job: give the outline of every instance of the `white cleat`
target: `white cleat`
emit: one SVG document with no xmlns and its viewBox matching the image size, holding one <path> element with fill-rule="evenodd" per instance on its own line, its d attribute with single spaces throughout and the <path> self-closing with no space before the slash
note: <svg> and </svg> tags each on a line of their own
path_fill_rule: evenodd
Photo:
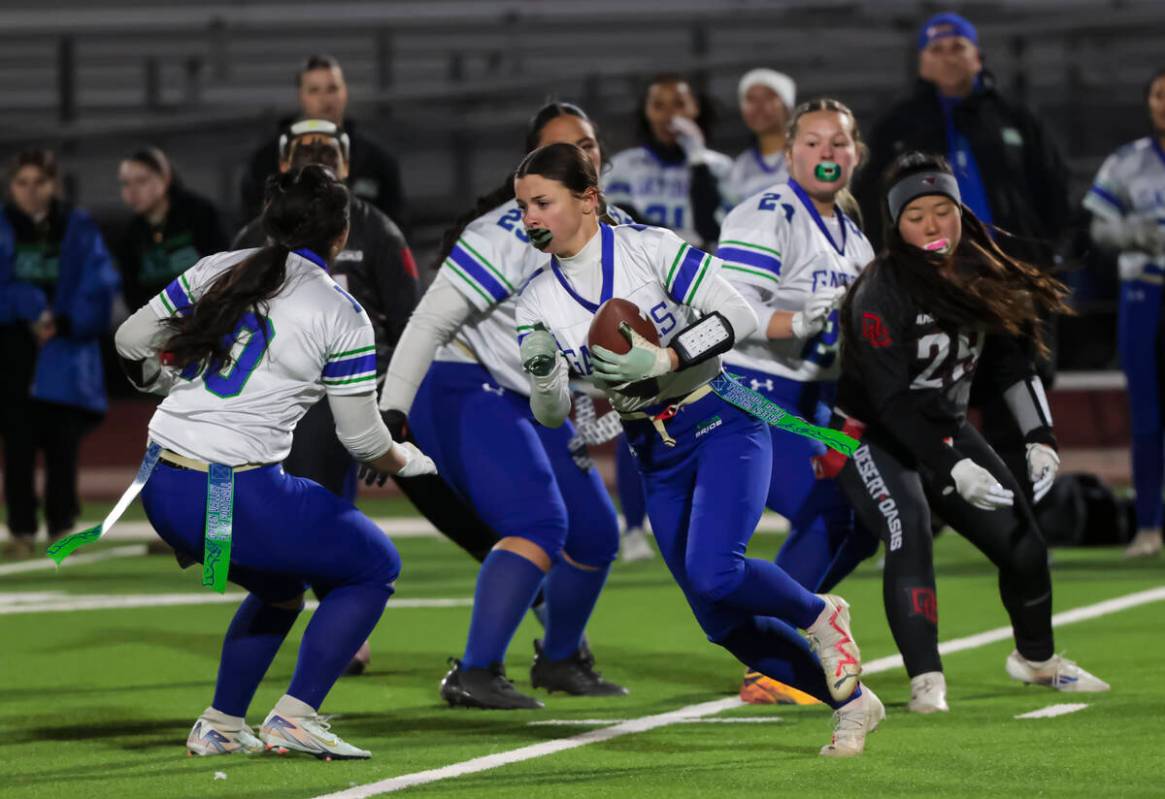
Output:
<svg viewBox="0 0 1165 799">
<path fill-rule="evenodd" d="M 633 562 L 649 560 L 655 558 L 655 552 L 648 539 L 648 535 L 642 527 L 630 527 L 620 536 L 620 559 L 625 562 Z"/>
<path fill-rule="evenodd" d="M 1124 557 L 1131 558 L 1151 557 L 1160 554 L 1164 545 L 1161 529 L 1140 529 L 1136 534 L 1125 550 Z"/>
<path fill-rule="evenodd" d="M 237 719 L 226 716 L 209 706 L 196 721 L 188 737 L 186 745 L 189 754 L 203 756 L 223 755 L 237 753 L 250 754 L 264 751 L 264 746 L 251 728 Z"/>
<path fill-rule="evenodd" d="M 853 757 L 863 753 L 867 735 L 875 731 L 886 715 L 884 705 L 869 687 L 862 685 L 862 695 L 833 712 L 834 730 L 831 743 L 820 749 L 820 756 L 831 757 Z"/>
<path fill-rule="evenodd" d="M 1083 693 L 1106 692 L 1110 690 L 1109 684 L 1078 666 L 1075 662 L 1057 655 L 1042 663 L 1029 661 L 1021 656 L 1017 651 L 1013 651 L 1006 660 L 1006 671 L 1012 679 L 1026 683 L 1051 687 L 1063 692 L 1079 692 Z"/>
<path fill-rule="evenodd" d="M 291 751 L 305 752 L 323 760 L 366 759 L 371 757 L 371 753 L 347 743 L 330 731 L 329 718 L 315 714 L 300 716 L 283 715 L 274 710 L 266 718 L 260 730 L 259 737 L 268 750 L 273 750 L 281 754 Z"/>
<path fill-rule="evenodd" d="M 922 673 L 911 679 L 911 698 L 907 706 L 908 711 L 921 714 L 930 714 L 938 712 L 949 712 L 949 707 L 946 700 L 946 685 L 944 673 L 940 671 Z"/>
<path fill-rule="evenodd" d="M 811 649 L 820 659 L 831 696 L 838 702 L 848 699 L 858 686 L 861 672 L 860 651 L 851 633 L 849 606 L 844 599 L 831 595 L 818 595 L 825 603 L 825 607 L 815 622 L 806 630 Z"/>
</svg>

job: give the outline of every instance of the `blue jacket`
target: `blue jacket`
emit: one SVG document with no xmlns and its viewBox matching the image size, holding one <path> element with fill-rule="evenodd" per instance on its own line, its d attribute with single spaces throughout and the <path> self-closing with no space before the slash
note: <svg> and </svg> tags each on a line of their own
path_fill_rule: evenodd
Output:
<svg viewBox="0 0 1165 799">
<path fill-rule="evenodd" d="M 82 408 L 98 413 L 106 412 L 107 402 L 99 338 L 110 330 L 113 298 L 119 287 L 119 278 L 96 224 L 86 212 L 74 209 L 69 213 L 60 252 L 60 273 L 51 310 L 56 317 L 69 319 L 66 330 L 49 340 L 38 353 L 31 396 L 37 399 Z M 44 291 L 34 284 L 13 279 L 15 236 L 7 215 L 0 211 L 0 325 L 28 323 L 37 320 L 48 304 Z"/>
</svg>

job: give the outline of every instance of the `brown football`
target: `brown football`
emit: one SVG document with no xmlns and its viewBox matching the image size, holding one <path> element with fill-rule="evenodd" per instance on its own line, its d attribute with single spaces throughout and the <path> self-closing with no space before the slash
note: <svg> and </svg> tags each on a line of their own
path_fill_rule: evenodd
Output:
<svg viewBox="0 0 1165 799">
<path fill-rule="evenodd" d="M 626 322 L 651 343 L 658 346 L 659 338 L 655 327 L 642 310 L 628 299 L 612 298 L 601 305 L 593 317 L 588 333 L 588 345 L 592 348 L 597 344 L 617 354 L 625 354 L 630 350 L 630 344 L 618 329 L 620 322 Z"/>
</svg>

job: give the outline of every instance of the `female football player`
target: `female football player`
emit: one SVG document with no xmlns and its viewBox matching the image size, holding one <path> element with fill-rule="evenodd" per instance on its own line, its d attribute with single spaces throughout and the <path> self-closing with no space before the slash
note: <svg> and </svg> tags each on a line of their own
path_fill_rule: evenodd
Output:
<svg viewBox="0 0 1165 799">
<path fill-rule="evenodd" d="M 745 557 L 745 548 L 759 520 L 769 485 L 772 441 L 762 422 L 728 402 L 712 389 L 714 380 L 727 392 L 718 357 L 757 326 L 756 313 L 720 273 L 721 261 L 688 245 L 668 230 L 635 225 L 609 226 L 601 220 L 602 198 L 593 164 L 577 146 L 556 143 L 530 153 L 514 173 L 516 194 L 532 244 L 553 256 L 549 266 L 530 281 L 519 299 L 517 325 L 523 363 L 530 373 L 530 406 L 538 422 L 556 429 L 570 411 L 569 373 L 590 376 L 619 412 L 645 481 L 648 513 L 660 551 L 707 636 L 753 668 L 802 690 L 837 708 L 834 740 L 821 751 L 826 755 L 853 755 L 863 750 L 865 736 L 885 714 L 873 692 L 859 687 L 860 657 L 849 630 L 849 607 L 841 598 L 811 594 L 773 563 Z M 623 327 L 631 347 L 624 355 L 588 341 L 590 325 L 601 304 L 613 298 L 629 299 L 656 325 L 660 346 Z M 813 646 L 798 634 L 796 629 L 806 629 Z"/>
<path fill-rule="evenodd" d="M 718 216 L 722 211 L 732 161 L 727 155 L 708 149 L 705 142 L 708 113 L 701 105 L 690 83 L 678 74 L 661 74 L 652 80 L 642 97 L 637 134 L 641 144 L 613 155 L 609 171 L 602 178 L 607 203 L 626 209 L 639 221 L 669 228 L 691 243 L 714 242 L 719 236 Z"/>
<path fill-rule="evenodd" d="M 787 182 L 772 185 L 739 204 L 725 219 L 717 255 L 725 261 L 723 276 L 735 285 L 757 314 L 761 325 L 724 357 L 729 369 L 747 385 L 794 413 L 820 424 L 828 425 L 839 371 L 837 308 L 843 292 L 875 255 L 858 226 L 837 204 L 861 158 L 863 147 L 854 114 L 838 100 L 819 99 L 797 106 L 789 127 L 787 160 L 791 175 Z M 852 512 L 834 481 L 815 479 L 812 458 L 824 455 L 824 446 L 815 441 L 772 427 L 774 461 L 766 505 L 790 521 L 790 533 L 778 555 L 777 564 L 811 591 L 826 591 L 878 547 L 876 537 L 854 529 Z M 749 673 L 740 692 L 745 701 L 762 702 L 788 699 L 780 687 Z"/>
<path fill-rule="evenodd" d="M 530 682 L 536 687 L 578 695 L 622 695 L 624 688 L 602 679 L 582 635 L 619 547 L 618 520 L 598 472 L 584 460 L 577 465 L 569 446 L 574 432 L 570 424 L 552 431 L 535 424 L 528 406 L 528 387 L 513 339 L 516 293 L 549 259 L 529 244 L 510 182 L 505 187 L 482 199 L 468 222 L 448 233 L 442 268 L 407 325 L 393 358 L 381 407 L 396 417 L 407 416 L 407 426 L 421 447 L 433 456 L 444 478 L 501 538 L 485 558 L 478 578 L 466 649 L 441 684 L 441 696 L 452 705 L 502 709 L 543 707 L 541 702 L 516 690 L 504 674 L 504 654 L 541 585 L 544 594 L 546 635 L 536 646 Z M 547 142 L 566 141 L 578 146 L 597 167 L 602 160 L 595 128 L 582 110 L 568 103 L 551 103 L 540 110 L 529 123 L 527 152 Z"/>
<path fill-rule="evenodd" d="M 149 423 L 150 457 L 159 457 L 143 492 L 143 504 L 153 528 L 187 563 L 204 562 L 204 582 L 226 587 L 222 575 L 249 591 L 226 633 L 213 703 L 196 721 L 186 744 L 192 754 L 213 755 L 273 748 L 303 751 L 324 759 L 367 758 L 371 754 L 339 739 L 317 709 L 381 616 L 400 570 L 400 559 L 389 537 L 353 506 L 313 481 L 287 475 L 279 464 L 290 451 L 293 429 L 308 407 L 326 395 L 336 421 L 337 436 L 355 457 L 383 471 L 409 476 L 434 471 L 432 462 L 411 444 L 394 443 L 378 412 L 373 328 L 365 311 L 331 279 L 327 269 L 348 238 L 349 192 L 329 171 L 315 165 L 270 178 L 263 218 L 271 246 L 207 256 L 181 275 L 120 327 L 115 340 L 130 379 L 141 389 L 167 395 Z M 253 695 L 303 606 L 303 592 L 309 584 L 321 601 L 306 629 L 289 689 L 267 716 L 257 738 L 244 719 Z"/>
<path fill-rule="evenodd" d="M 1016 647 L 1005 662 L 1011 678 L 1064 691 L 1106 691 L 1110 686 L 1055 652 L 1051 620 L 1052 590 L 1046 548 L 1029 504 L 1012 473 L 965 418 L 971 379 L 977 368 L 1005 400 L 1025 438 L 1028 474 L 1038 501 L 1051 486 L 1059 464 L 1050 411 L 1026 341 L 1044 349 L 1039 312 L 1065 311 L 1063 286 L 1034 267 L 1004 254 L 983 224 L 961 203 L 958 185 L 944 158 L 909 152 L 898 158 L 886 176 L 883 201 L 888 247 L 852 285 L 842 306 L 843 350 L 835 422 L 863 443 L 840 471 L 840 484 L 863 524 L 885 543 L 884 603 L 892 631 L 912 682 L 911 711 L 926 713 L 947 710 L 945 681 L 938 649 L 938 615 L 932 552 L 931 510 L 983 551 L 998 569 L 1000 595 L 1012 622 Z M 996 337 L 991 349 L 998 357 L 979 362 L 988 335 Z"/>
<path fill-rule="evenodd" d="M 738 99 L 741 116 L 753 137 L 753 144 L 734 159 L 728 182 L 728 200 L 734 205 L 764 189 L 785 182 L 788 178 L 786 155 L 787 133 L 791 116 L 796 105 L 796 87 L 794 81 L 786 74 L 767 68 L 749 70 L 738 82 Z"/>
<path fill-rule="evenodd" d="M 1162 526 L 1165 519 L 1165 506 L 1162 502 L 1162 486 L 1165 481 L 1165 419 L 1161 390 L 1164 369 L 1162 341 L 1162 302 L 1165 279 L 1165 70 L 1160 70 L 1149 82 L 1146 94 L 1152 134 L 1120 148 L 1104 162 L 1083 202 L 1093 216 L 1091 232 L 1095 242 L 1118 251 L 1121 286 L 1118 339 L 1122 366 L 1127 377 L 1132 427 L 1132 464 L 1137 532 L 1125 553 L 1131 557 L 1152 556 L 1162 551 Z"/>
</svg>

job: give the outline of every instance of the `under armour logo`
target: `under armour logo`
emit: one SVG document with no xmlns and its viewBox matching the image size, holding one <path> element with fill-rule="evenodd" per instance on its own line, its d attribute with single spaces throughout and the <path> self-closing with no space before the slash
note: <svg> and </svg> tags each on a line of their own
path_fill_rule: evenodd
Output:
<svg viewBox="0 0 1165 799">
<path fill-rule="evenodd" d="M 751 389 L 754 391 L 760 391 L 762 388 L 767 391 L 773 391 L 774 387 L 772 379 L 768 378 L 762 382 L 755 378 L 751 378 L 750 381 Z"/>
<path fill-rule="evenodd" d="M 496 394 L 498 396 L 502 396 L 504 393 L 504 388 L 497 386 L 492 386 L 487 383 L 482 383 L 482 389 L 488 392 Z"/>
</svg>

